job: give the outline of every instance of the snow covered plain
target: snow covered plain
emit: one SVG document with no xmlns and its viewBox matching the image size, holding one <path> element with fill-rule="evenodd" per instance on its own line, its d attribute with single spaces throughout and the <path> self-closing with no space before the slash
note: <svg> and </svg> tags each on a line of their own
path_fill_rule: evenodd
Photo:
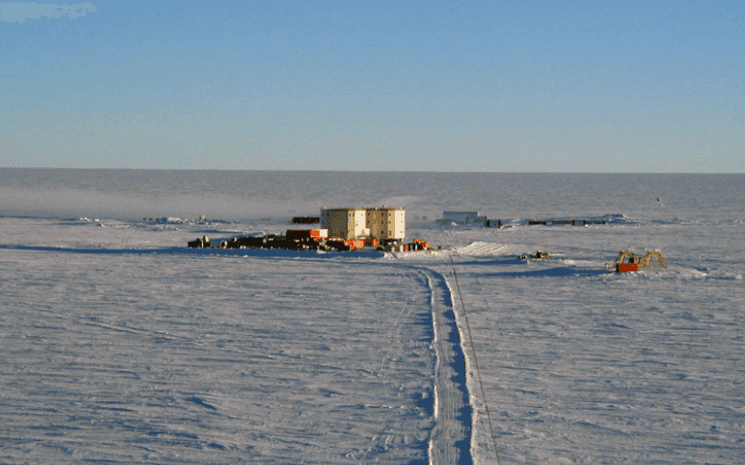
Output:
<svg viewBox="0 0 745 465">
<path fill-rule="evenodd" d="M 71 172 L 67 170 L 0 170 L 3 199 L 0 221 L 0 463 L 559 463 L 741 463 L 745 452 L 745 366 L 743 266 L 743 176 L 652 176 L 644 189 L 626 189 L 625 177 L 601 175 L 495 175 L 474 181 L 467 176 L 418 173 L 379 173 L 365 183 L 358 173 L 308 175 L 326 187 L 335 176 L 341 185 L 324 198 L 318 186 L 316 204 L 353 205 L 401 204 L 409 210 L 409 234 L 446 247 L 445 252 L 408 254 L 188 250 L 185 242 L 205 233 L 216 239 L 251 233 L 284 232 L 292 214 L 317 214 L 317 208 L 289 212 L 288 205 L 309 205 L 304 176 L 291 183 L 275 172 L 250 181 L 256 199 L 233 193 L 241 175 L 233 173 Z M 626 247 L 662 250 L 670 267 L 618 276 L 603 267 Z M 479 210 L 507 223 L 501 230 L 439 224 L 434 219 L 445 209 Z M 608 220 L 608 224 L 528 226 L 528 219 L 579 219 Z M 249 203 L 257 213 L 236 219 L 230 213 L 229 202 Z M 267 208 L 279 178 L 291 192 Z M 517 260 L 517 254 L 548 250 L 550 260 Z M 191 195 L 181 181 L 191 175 L 201 183 Z M 369 197 L 376 182 L 388 185 L 387 196 Z M 158 210 L 171 210 L 157 221 L 139 219 Z M 193 220 L 204 212 L 208 221 Z"/>
</svg>

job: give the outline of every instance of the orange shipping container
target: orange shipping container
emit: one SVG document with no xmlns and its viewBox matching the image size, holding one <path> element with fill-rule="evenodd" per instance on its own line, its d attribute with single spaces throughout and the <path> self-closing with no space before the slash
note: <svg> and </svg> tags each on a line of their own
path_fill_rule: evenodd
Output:
<svg viewBox="0 0 745 465">
<path fill-rule="evenodd" d="M 361 240 L 349 239 L 351 240 L 346 240 L 344 241 L 344 245 L 349 247 L 349 250 L 355 250 L 359 248 L 364 248 L 365 246 L 365 241 L 360 239 Z"/>
<path fill-rule="evenodd" d="M 310 237 L 315 238 L 324 238 L 328 237 L 328 230 L 326 229 L 311 229 L 310 232 Z"/>
</svg>

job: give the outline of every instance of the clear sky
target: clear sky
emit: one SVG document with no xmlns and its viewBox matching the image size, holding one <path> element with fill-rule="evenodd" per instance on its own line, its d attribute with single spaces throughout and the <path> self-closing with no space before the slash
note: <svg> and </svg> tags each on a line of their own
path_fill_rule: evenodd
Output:
<svg viewBox="0 0 745 465">
<path fill-rule="evenodd" d="M 80 4 L 0 3 L 0 166 L 108 168 L 542 172 L 745 172 L 745 0 L 716 1 L 452 1 L 288 1 L 94 0 Z"/>
</svg>

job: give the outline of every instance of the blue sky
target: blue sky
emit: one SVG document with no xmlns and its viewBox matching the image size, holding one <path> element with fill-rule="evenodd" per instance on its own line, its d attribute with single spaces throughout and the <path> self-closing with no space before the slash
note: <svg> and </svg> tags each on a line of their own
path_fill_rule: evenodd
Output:
<svg viewBox="0 0 745 465">
<path fill-rule="evenodd" d="M 745 1 L 604 1 L 476 1 L 316 2 L 94 1 L 73 5 L 0 3 L 0 166 L 111 168 L 539 172 L 745 172 Z"/>
</svg>

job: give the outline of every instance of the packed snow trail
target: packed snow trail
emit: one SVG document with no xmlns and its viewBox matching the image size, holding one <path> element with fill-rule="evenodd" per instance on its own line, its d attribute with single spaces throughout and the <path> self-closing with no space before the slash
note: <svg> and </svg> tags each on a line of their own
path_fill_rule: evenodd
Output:
<svg viewBox="0 0 745 465">
<path fill-rule="evenodd" d="M 449 257 L 452 268 L 454 280 L 457 288 L 462 318 L 465 322 L 465 329 L 467 332 L 469 345 L 471 349 L 471 353 L 470 357 L 473 361 L 473 366 L 477 374 L 480 391 L 483 403 L 483 408 L 487 418 L 489 427 L 489 432 L 494 450 L 496 460 L 499 465 L 501 465 L 501 462 L 494 433 L 494 429 L 483 385 L 482 376 L 479 365 L 472 334 L 463 297 L 452 256 L 451 254 Z M 472 425 L 476 424 L 478 409 L 474 407 L 473 412 L 473 418 Z M 471 438 L 471 446 L 475 447 L 476 437 L 474 433 Z M 455 299 L 451 298 L 454 311 L 456 309 Z M 474 386 L 469 387 L 467 382 L 467 386 L 472 393 L 475 388 Z M 469 374 L 472 378 L 474 373 L 470 370 Z M 456 316 L 456 324 L 460 318 Z M 475 382 L 471 377 L 472 384 Z M 452 288 L 450 288 L 451 292 L 452 297 Z M 463 329 L 462 325 L 458 326 Z"/>
<path fill-rule="evenodd" d="M 434 389 L 435 394 L 434 409 L 435 424 L 429 442 L 428 453 L 430 465 L 461 464 L 472 463 L 469 448 L 471 414 L 465 380 L 465 360 L 461 346 L 459 332 L 455 322 L 450 291 L 443 276 L 433 271 L 420 269 L 430 290 L 433 329 L 434 335 L 433 344 L 436 354 Z"/>
</svg>

